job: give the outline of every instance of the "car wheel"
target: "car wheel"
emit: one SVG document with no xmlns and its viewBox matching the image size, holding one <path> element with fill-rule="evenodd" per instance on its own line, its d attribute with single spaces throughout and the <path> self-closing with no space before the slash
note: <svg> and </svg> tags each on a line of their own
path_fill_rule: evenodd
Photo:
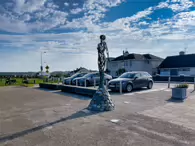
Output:
<svg viewBox="0 0 195 146">
<path fill-rule="evenodd" d="M 153 82 L 150 81 L 148 84 L 147 88 L 150 89 L 153 87 Z"/>
<path fill-rule="evenodd" d="M 128 92 L 131 92 L 133 88 L 134 87 L 130 84 L 128 84 L 126 88 L 127 93 Z"/>
</svg>

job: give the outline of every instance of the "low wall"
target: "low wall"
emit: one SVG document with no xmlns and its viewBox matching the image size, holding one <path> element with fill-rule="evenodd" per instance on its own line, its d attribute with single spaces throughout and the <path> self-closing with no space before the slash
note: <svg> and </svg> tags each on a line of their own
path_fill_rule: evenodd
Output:
<svg viewBox="0 0 195 146">
<path fill-rule="evenodd" d="M 95 95 L 96 89 L 81 87 L 73 86 L 63 85 L 61 87 L 61 91 L 64 92 L 74 93 L 88 96 L 93 97 L 94 93 Z"/>
<path fill-rule="evenodd" d="M 52 84 L 40 83 L 39 86 L 41 88 L 49 89 L 54 90 L 61 90 L 63 92 L 73 93 L 78 94 L 85 95 L 91 97 L 93 97 L 94 93 L 95 95 L 96 89 L 83 87 L 78 86 L 64 85 Z"/>
<path fill-rule="evenodd" d="M 171 76 L 171 81 L 178 82 L 194 82 L 194 77 L 184 76 Z M 169 79 L 169 77 L 167 76 L 153 76 L 153 80 L 156 81 L 168 81 Z"/>
<path fill-rule="evenodd" d="M 54 90 L 61 90 L 61 87 L 62 85 L 53 84 L 41 83 L 40 82 L 39 87 L 42 88 Z"/>
</svg>

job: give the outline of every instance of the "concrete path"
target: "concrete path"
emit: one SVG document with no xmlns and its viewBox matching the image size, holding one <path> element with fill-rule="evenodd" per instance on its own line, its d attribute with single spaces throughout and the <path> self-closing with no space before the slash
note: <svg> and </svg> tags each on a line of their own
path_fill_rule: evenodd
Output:
<svg viewBox="0 0 195 146">
<path fill-rule="evenodd" d="M 0 145 L 3 146 L 81 146 L 195 146 L 195 131 L 192 123 L 194 123 L 194 93 L 191 93 L 188 99 L 183 103 L 175 103 L 169 100 L 172 92 L 161 90 L 159 91 L 145 92 L 141 94 L 137 93 L 143 91 L 134 91 L 136 94 L 128 95 L 111 94 L 117 108 L 111 112 L 97 113 L 91 112 L 85 109 L 88 105 L 90 101 L 90 98 L 66 93 L 61 93 L 60 91 L 52 92 L 49 90 L 40 90 L 36 88 L 14 87 L 10 87 L 6 88 L 0 88 Z M 158 85 L 160 89 L 163 86 Z"/>
</svg>

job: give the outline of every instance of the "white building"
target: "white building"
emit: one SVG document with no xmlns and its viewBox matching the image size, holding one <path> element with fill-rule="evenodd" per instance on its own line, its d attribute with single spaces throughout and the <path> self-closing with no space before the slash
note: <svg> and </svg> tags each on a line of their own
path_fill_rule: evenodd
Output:
<svg viewBox="0 0 195 146">
<path fill-rule="evenodd" d="M 180 54 L 176 56 L 169 56 L 159 65 L 160 73 L 161 76 L 175 76 L 182 75 L 191 76 L 195 76 L 195 54 L 185 54 L 184 52 L 180 52 Z"/>
<path fill-rule="evenodd" d="M 126 50 L 126 52 L 122 54 L 125 54 L 115 58 L 113 58 L 112 57 L 110 61 L 107 61 L 107 70 L 109 71 L 110 75 L 114 76 L 118 76 L 117 72 L 118 70 L 123 68 L 127 71 L 145 71 L 151 74 L 156 74 L 157 72 L 157 68 L 161 63 L 163 60 L 162 58 L 149 54 L 133 54 L 135 53 L 129 54 Z"/>
</svg>

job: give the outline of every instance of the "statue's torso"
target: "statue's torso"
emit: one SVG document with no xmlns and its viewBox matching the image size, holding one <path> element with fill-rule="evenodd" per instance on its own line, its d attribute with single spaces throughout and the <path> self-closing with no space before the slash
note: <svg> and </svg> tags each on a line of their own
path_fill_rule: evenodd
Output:
<svg viewBox="0 0 195 146">
<path fill-rule="evenodd" d="M 100 55 L 104 55 L 104 52 L 106 48 L 106 44 L 107 43 L 103 42 L 98 44 L 98 49 L 97 47 L 98 51 L 98 57 Z"/>
</svg>

